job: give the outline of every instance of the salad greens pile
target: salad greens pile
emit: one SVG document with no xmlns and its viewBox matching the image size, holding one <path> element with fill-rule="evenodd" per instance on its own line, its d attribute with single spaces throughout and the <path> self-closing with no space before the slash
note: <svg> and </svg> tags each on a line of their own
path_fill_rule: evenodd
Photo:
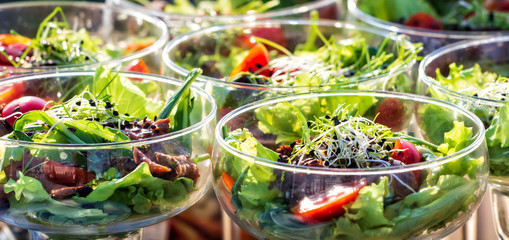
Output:
<svg viewBox="0 0 509 240">
<path fill-rule="evenodd" d="M 165 143 L 154 143 L 132 147 L 128 145 L 106 147 L 88 150 L 78 150 L 38 147 L 33 145 L 6 146 L 2 156 L 1 187 L 0 197 L 8 207 L 5 214 L 13 218 L 23 219 L 41 224 L 60 225 L 73 225 L 106 224 L 143 214 L 154 214 L 171 210 L 182 206 L 192 192 L 197 190 L 195 184 L 200 175 L 197 163 L 209 159 L 209 155 L 190 158 L 190 149 L 186 142 L 190 136 L 185 136 L 178 140 Z M 127 142 L 159 136 L 191 126 L 191 113 L 194 106 L 194 98 L 191 93 L 190 84 L 202 73 L 199 69 L 191 71 L 183 86 L 165 103 L 155 98 L 160 93 L 164 99 L 167 93 L 162 89 L 154 82 L 143 82 L 126 78 L 104 67 L 99 67 L 93 79 L 81 78 L 76 80 L 74 89 L 59 102 L 48 101 L 42 109 L 22 113 L 24 106 L 20 106 L 15 109 L 18 113 L 3 117 L 2 124 L 9 127 L 4 121 L 15 115 L 21 115 L 14 122 L 11 131 L 1 138 L 37 143 L 64 144 L 90 144 Z M 177 149 L 178 155 L 171 155 Z M 3 114 L 9 105 L 4 108 Z"/>
<path fill-rule="evenodd" d="M 47 16 L 40 24 L 34 39 L 21 35 L 12 29 L 10 34 L 0 34 L 0 65 L 28 68 L 46 66 L 51 66 L 72 65 L 93 62 L 98 62 L 106 60 L 110 58 L 116 58 L 130 53 L 148 46 L 155 41 L 154 37 L 150 37 L 139 39 L 127 39 L 125 43 L 119 45 L 124 45 L 121 50 L 118 46 L 112 46 L 109 44 L 103 44 L 103 40 L 95 36 L 91 36 L 85 28 L 76 29 L 70 26 L 64 13 L 61 7 L 57 7 L 54 11 Z"/>
<path fill-rule="evenodd" d="M 283 1 L 277 0 L 257 0 L 253 1 L 243 0 L 199 0 L 195 1 L 183 0 L 175 0 L 171 2 L 161 1 L 139 0 L 131 0 L 153 9 L 157 9 L 167 13 L 202 16 L 206 15 L 210 16 L 225 15 L 237 15 L 259 13 L 291 6 L 305 2 L 301 0 L 287 0 Z"/>
<path fill-rule="evenodd" d="M 486 128 L 486 136 L 490 159 L 490 164 L 491 176 L 502 177 L 509 176 L 509 164 L 506 160 L 509 155 L 509 124 L 506 120 L 509 115 L 509 99 L 507 96 L 509 93 L 509 83 L 507 78 L 491 72 L 483 71 L 477 63 L 472 68 L 465 69 L 462 65 L 458 66 L 453 62 L 449 67 L 449 76 L 443 76 L 438 68 L 436 71 L 436 83 L 455 92 L 473 97 L 475 100 L 459 100 L 431 87 L 430 86 L 431 96 L 440 99 L 446 99 L 460 104 L 478 116 L 483 122 Z M 493 100 L 491 103 L 478 101 L 477 98 Z"/>
<path fill-rule="evenodd" d="M 229 36 L 227 40 L 220 36 L 221 42 L 227 42 L 233 46 L 226 56 L 221 46 L 223 43 L 218 42 L 212 56 L 202 52 L 197 54 L 192 51 L 187 52 L 183 59 L 177 61 L 180 66 L 190 69 L 194 66 L 203 66 L 214 71 L 204 72 L 209 76 L 216 76 L 218 71 L 225 81 L 276 86 L 306 86 L 339 85 L 358 80 L 366 79 L 400 71 L 404 67 L 417 59 L 417 55 L 422 48 L 421 44 L 411 44 L 403 38 L 396 40 L 385 38 L 376 45 L 371 46 L 367 38 L 357 34 L 347 38 L 339 39 L 333 35 L 327 39 L 316 24 L 312 24 L 305 42 L 299 44 L 291 51 L 283 46 L 293 44 L 287 41 L 281 42 L 275 42 L 266 38 L 249 35 L 243 35 Z M 271 36 L 270 39 L 285 39 L 282 30 L 271 30 L 282 37 Z M 240 47 L 235 47 L 239 39 L 245 43 Z M 315 12 L 313 19 L 319 17 Z M 272 49 L 269 53 L 268 49 Z"/>
<path fill-rule="evenodd" d="M 215 167 L 215 175 L 220 176 L 231 195 L 229 207 L 244 223 L 260 229 L 268 239 L 406 239 L 445 227 L 448 223 L 456 219 L 461 212 L 465 212 L 478 201 L 476 193 L 480 187 L 476 180 L 485 160 L 481 158 L 464 157 L 445 164 L 436 169 L 421 170 L 398 174 L 330 177 L 322 175 L 279 170 L 229 154 L 223 154 Z M 293 117 L 300 126 L 293 130 L 299 134 L 287 145 L 280 145 L 276 152 L 266 147 L 247 129 L 239 129 L 229 132 L 225 129 L 224 136 L 226 143 L 232 147 L 250 155 L 269 161 L 301 166 L 327 168 L 373 168 L 404 165 L 425 161 L 431 161 L 457 152 L 472 143 L 472 129 L 465 126 L 463 122 L 454 122 L 454 127 L 448 128 L 443 135 L 443 143 L 438 145 L 398 132 L 393 132 L 387 127 L 362 117 L 363 113 L 354 105 L 340 105 L 329 115 L 316 115 L 308 119 L 299 111 L 305 109 L 288 103 L 280 103 L 293 111 Z"/>
<path fill-rule="evenodd" d="M 439 30 L 453 30 L 468 31 L 472 30 L 479 31 L 490 31 L 509 30 L 509 25 L 507 9 L 500 6 L 492 6 L 487 2 L 496 2 L 487 0 L 445 0 L 441 1 L 435 0 L 416 0 L 412 1 L 400 0 L 381 0 L 377 1 L 363 0 L 357 2 L 358 8 L 366 13 L 382 20 L 403 24 L 408 26 Z"/>
</svg>

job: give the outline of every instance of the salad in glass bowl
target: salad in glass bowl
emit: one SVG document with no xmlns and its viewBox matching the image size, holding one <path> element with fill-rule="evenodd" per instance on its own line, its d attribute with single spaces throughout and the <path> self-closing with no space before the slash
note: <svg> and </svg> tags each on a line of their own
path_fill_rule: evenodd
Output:
<svg viewBox="0 0 509 240">
<path fill-rule="evenodd" d="M 371 29 L 334 21 L 282 20 L 273 20 L 214 27 L 179 36 L 171 41 L 164 49 L 163 60 L 166 67 L 163 74 L 179 78 L 185 76 L 193 66 L 202 68 L 205 73 L 196 80 L 216 99 L 220 116 L 247 103 L 273 96 L 321 90 L 354 89 L 374 89 L 407 92 L 414 91 L 414 81 L 412 77 L 412 68 L 416 61 L 421 45 L 411 43 L 400 37 Z"/>
<path fill-rule="evenodd" d="M 452 232 L 464 223 L 477 208 L 486 189 L 488 170 L 483 124 L 474 114 L 448 103 L 411 94 L 359 91 L 341 91 L 300 94 L 269 99 L 249 104 L 233 111 L 220 120 L 216 128 L 216 140 L 213 153 L 214 188 L 223 208 L 236 223 L 255 237 L 262 239 L 419 239 L 441 238 Z M 441 115 L 454 116 L 453 126 L 436 126 L 431 112 Z M 390 128 L 382 123 L 382 119 L 400 123 Z M 427 125 L 435 125 L 434 131 L 424 130 Z M 400 106 L 396 115 L 392 106 L 396 103 Z M 288 129 L 284 132 L 277 129 Z"/>
<path fill-rule="evenodd" d="M 0 67 L 3 77 L 28 73 L 46 71 L 77 69 L 93 69 L 102 64 L 106 66 L 132 71 L 158 73 L 160 69 L 160 50 L 168 40 L 168 31 L 163 21 L 130 10 L 107 8 L 104 4 L 80 2 L 25 2 L 19 3 L 1 4 L 2 20 L 0 24 Z"/>
<path fill-rule="evenodd" d="M 38 74 L 15 77 L 2 81 L 0 85 L 19 84 L 25 86 L 21 97 L 2 105 L 0 149 L 1 175 L 0 184 L 1 220 L 5 223 L 32 231 L 32 236 L 84 238 L 98 238 L 112 235 L 121 236 L 176 215 L 196 202 L 207 191 L 210 181 L 210 155 L 213 142 L 212 131 L 216 108 L 213 98 L 202 90 L 190 85 L 201 71 L 192 71 L 184 84 L 180 81 L 147 74 L 111 72 L 108 68 L 99 67 L 96 72 L 67 72 Z"/>
<path fill-rule="evenodd" d="M 201 0 L 195 1 L 183 0 L 171 1 L 149 0 L 111 0 L 112 4 L 117 6 L 141 11 L 152 16 L 156 16 L 166 21 L 173 36 L 211 26 L 222 24 L 246 22 L 257 20 L 263 20 L 283 18 L 308 18 L 311 11 L 318 11 L 322 18 L 336 20 L 340 19 L 344 14 L 342 5 L 336 0 L 257 0 L 253 1 L 241 0 Z"/>
<path fill-rule="evenodd" d="M 486 130 L 486 138 L 490 160 L 490 174 L 489 178 L 492 191 L 495 219 L 497 223 L 499 235 L 505 239 L 509 238 L 509 229 L 505 223 L 509 220 L 507 216 L 507 207 L 509 203 L 507 196 L 509 189 L 509 137 L 508 126 L 509 102 L 507 96 L 509 92 L 507 77 L 509 76 L 507 69 L 509 65 L 509 37 L 497 37 L 488 39 L 464 42 L 439 49 L 424 59 L 419 68 L 419 78 L 423 84 L 421 92 L 430 96 L 457 104 L 475 113 L 482 121 Z M 436 122 L 443 124 L 451 119 L 444 118 Z"/>
<path fill-rule="evenodd" d="M 422 42 L 424 46 L 423 53 L 427 54 L 440 47 L 450 43 L 468 39 L 476 39 L 492 35 L 499 35 L 509 30 L 508 12 L 509 1 L 503 0 L 446 0 L 442 1 L 434 0 L 417 0 L 413 1 L 401 0 L 374 1 L 368 0 L 348 0 L 348 10 L 352 21 L 359 21 L 371 26 L 408 35 L 411 41 L 416 42 Z"/>
</svg>

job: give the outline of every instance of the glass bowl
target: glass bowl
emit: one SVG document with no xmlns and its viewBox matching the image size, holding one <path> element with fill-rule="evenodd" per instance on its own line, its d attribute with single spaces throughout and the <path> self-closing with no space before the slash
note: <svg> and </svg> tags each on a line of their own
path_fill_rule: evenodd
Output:
<svg viewBox="0 0 509 240">
<path fill-rule="evenodd" d="M 411 94 L 363 91 L 339 91 L 310 93 L 272 98 L 249 104 L 233 111 L 220 120 L 216 128 L 216 140 L 213 153 L 214 190 L 224 210 L 240 227 L 259 239 L 421 239 L 442 238 L 465 223 L 477 208 L 486 189 L 488 171 L 487 162 L 487 153 L 482 122 L 473 114 L 449 103 Z M 269 152 L 264 147 L 274 150 L 295 140 L 300 139 L 299 117 L 287 107 L 287 103 L 294 105 L 308 119 L 315 119 L 319 116 L 337 116 L 332 114 L 338 106 L 356 106 L 357 111 L 352 114 L 370 119 L 383 118 L 393 122 L 399 122 L 399 129 L 416 138 L 438 145 L 444 143 L 444 139 L 436 141 L 429 136 L 442 136 L 453 129 L 436 125 L 436 115 L 453 116 L 455 120 L 472 130 L 471 137 L 460 151 L 429 161 L 406 165 L 366 168 L 325 168 L 312 165 L 298 166 L 288 164 L 286 160 L 273 160 L 283 155 Z M 364 180 L 371 189 L 360 190 L 359 195 L 350 200 L 335 197 L 349 191 Z M 294 210 L 313 205 L 321 206 L 314 213 L 296 214 Z M 401 104 L 400 114 L 380 109 L 386 107 L 388 102 Z M 239 128 L 244 129 L 224 140 L 227 133 Z M 342 206 L 346 212 L 342 217 L 340 213 L 329 214 Z M 445 190 L 444 194 L 439 194 L 434 198 L 425 193 L 431 191 L 436 193 Z M 400 183 L 412 191 L 402 194 L 402 188 L 397 187 Z M 263 146 L 259 145 L 246 133 L 247 129 Z M 444 182 L 452 183 L 457 180 L 461 183 L 445 187 Z M 294 133 L 277 130 L 282 128 L 293 129 Z"/>
<path fill-rule="evenodd" d="M 122 8 L 133 9 L 137 11 L 143 12 L 149 15 L 158 17 L 167 23 L 172 37 L 177 36 L 183 33 L 199 30 L 199 29 L 216 25 L 225 24 L 245 22 L 249 22 L 257 20 L 264 20 L 286 18 L 308 18 L 310 12 L 317 10 L 321 18 L 337 20 L 343 17 L 343 8 L 338 0 L 326 0 L 304 1 L 309 3 L 303 3 L 277 10 L 270 10 L 266 12 L 241 15 L 214 15 L 216 16 L 206 15 L 201 16 L 193 15 L 189 15 L 188 13 L 176 14 L 167 13 L 163 11 L 148 8 L 128 0 L 109 0 L 111 4 Z"/>
<path fill-rule="evenodd" d="M 358 8 L 357 5 L 359 1 L 366 1 L 364 0 L 347 0 L 347 4 L 349 15 L 349 20 L 353 22 L 361 22 L 369 26 L 384 30 L 406 35 L 413 42 L 422 42 L 424 48 L 421 54 L 425 55 L 439 48 L 448 44 L 464 40 L 469 40 L 482 38 L 492 36 L 505 34 L 509 31 L 451 31 L 422 29 L 413 27 L 409 27 L 402 24 L 395 23 L 376 18 L 366 13 Z"/>
<path fill-rule="evenodd" d="M 225 81 L 222 76 L 230 76 L 231 70 L 221 66 L 221 62 L 231 62 L 230 54 L 250 50 L 249 46 L 243 42 L 253 36 L 263 37 L 286 47 L 289 51 L 293 51 L 297 45 L 306 42 L 308 33 L 312 30 L 311 25 L 315 23 L 326 38 L 333 36 L 337 39 L 344 39 L 359 36 L 363 37 L 369 45 L 378 46 L 383 39 L 390 38 L 392 43 L 402 43 L 403 39 L 385 32 L 340 22 L 326 20 L 314 22 L 306 20 L 272 20 L 212 27 L 177 37 L 168 43 L 163 52 L 163 60 L 165 67 L 163 74 L 181 79 L 194 67 L 201 67 L 205 73 L 196 80 L 215 98 L 219 111 L 218 116 L 220 117 L 233 109 L 254 101 L 280 95 L 322 90 L 347 89 L 356 89 L 383 90 L 405 92 L 414 92 L 414 87 L 413 68 L 417 60 L 413 59 L 406 64 L 395 67 L 393 71 L 373 77 L 362 77 L 352 76 L 336 84 L 326 85 L 318 84 L 272 85 Z M 415 46 L 404 41 L 405 48 L 410 52 L 415 53 Z M 286 56 L 280 52 L 276 52 L 277 56 Z"/>
<path fill-rule="evenodd" d="M 103 65 L 119 68 L 125 67 L 135 60 L 144 60 L 150 73 L 159 73 L 160 67 L 161 50 L 169 39 L 168 31 L 164 22 L 158 19 L 133 10 L 126 9 L 110 8 L 101 3 L 61 1 L 55 2 L 36 1 L 32 2 L 9 3 L 0 5 L 0 11 L 2 18 L 0 25 L 0 34 L 7 33 L 13 30 L 20 34 L 31 38 L 35 37 L 41 23 L 56 7 L 61 7 L 71 28 L 86 29 L 91 36 L 97 37 L 103 41 L 101 46 L 111 52 L 120 51 L 114 54 L 119 56 L 110 56 L 104 51 L 101 61 Z M 100 65 L 97 61 L 80 64 L 26 68 L 17 68 L 10 66 L 0 66 L 0 71 L 4 76 L 24 74 L 35 72 L 80 69 L 94 69 Z M 148 43 L 137 45 L 136 39 L 147 39 Z M 123 49 L 133 49 L 125 54 L 120 54 Z"/>
<path fill-rule="evenodd" d="M 2 170 L 0 220 L 8 224 L 29 230 L 36 239 L 45 235 L 51 238 L 65 237 L 90 239 L 110 236 L 127 237 L 140 228 L 165 220 L 178 214 L 198 201 L 206 192 L 211 181 L 210 169 L 216 106 L 211 96 L 199 88 L 191 87 L 191 97 L 194 97 L 194 106 L 190 114 L 190 127 L 166 134 L 131 141 L 97 144 L 57 144 L 28 142 L 4 138 L 0 139 Z M 60 73 L 45 73 L 25 75 L 11 78 L 0 82 L 0 86 L 20 85 L 25 87 L 18 90 L 22 96 L 35 96 L 56 101 L 71 99 L 73 93 L 81 93 L 88 85 L 96 72 L 81 71 L 77 72 L 64 71 Z M 142 89 L 152 99 L 165 102 L 179 89 L 183 82 L 159 76 L 135 73 L 118 73 Z M 141 153 L 148 158 L 155 159 L 164 156 L 181 160 L 171 167 L 178 178 L 167 180 L 152 176 L 152 167 L 138 161 L 132 156 Z M 28 184 L 24 190 L 16 188 L 23 193 L 17 197 L 6 191 L 14 183 L 20 183 L 20 179 Z M 75 187 L 75 193 L 65 191 Z M 138 123 L 150 123 L 140 119 Z M 101 192 L 95 192 L 102 187 Z"/>
<path fill-rule="evenodd" d="M 509 202 L 507 195 L 509 192 L 509 166 L 507 162 L 509 154 L 509 147 L 503 145 L 497 142 L 496 135 L 507 133 L 502 129 L 493 134 L 494 127 L 497 126 L 494 119 L 499 117 L 505 121 L 504 109 L 508 106 L 509 102 L 501 99 L 488 98 L 485 96 L 471 95 L 466 92 L 458 92 L 443 86 L 435 79 L 437 75 L 436 71 L 439 69 L 442 75 L 447 76 L 450 71 L 450 66 L 453 62 L 458 66 L 463 65 L 463 69 L 467 69 L 471 68 L 475 65 L 479 65 L 482 72 L 491 72 L 505 77 L 509 76 L 507 69 L 509 65 L 509 53 L 507 50 L 509 46 L 509 37 L 500 36 L 487 39 L 463 42 L 450 45 L 439 49 L 424 58 L 419 67 L 419 78 L 422 84 L 421 92 L 436 98 L 451 102 L 467 109 L 476 114 L 482 120 L 487 132 L 487 142 L 490 158 L 490 173 L 489 180 L 492 187 L 492 194 L 494 207 L 495 219 L 498 225 L 499 236 L 509 240 L 509 228 L 506 224 L 509 220 L 508 216 Z M 480 87 L 478 86 L 469 86 L 465 85 L 463 89 L 467 90 L 467 87 Z"/>
</svg>

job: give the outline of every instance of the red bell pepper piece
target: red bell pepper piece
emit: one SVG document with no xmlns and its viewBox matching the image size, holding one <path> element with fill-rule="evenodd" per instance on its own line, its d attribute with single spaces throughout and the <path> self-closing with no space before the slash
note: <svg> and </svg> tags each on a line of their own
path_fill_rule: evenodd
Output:
<svg viewBox="0 0 509 240">
<path fill-rule="evenodd" d="M 234 181 L 231 176 L 230 177 L 227 173 L 223 172 L 222 173 L 221 175 L 224 182 L 224 184 L 225 184 L 229 191 L 231 191 L 232 188 L 234 184 Z"/>
<path fill-rule="evenodd" d="M 138 60 L 134 60 L 128 65 L 126 70 L 130 72 L 148 73 L 150 73 L 148 68 L 146 64 L 143 60 L 137 59 Z"/>
<path fill-rule="evenodd" d="M 257 44 L 249 50 L 248 55 L 244 58 L 240 64 L 235 67 L 230 76 L 233 77 L 239 73 L 244 72 L 249 72 L 254 73 L 268 65 L 270 61 L 270 56 L 265 46 L 261 44 Z M 270 77 L 271 73 L 270 69 L 265 69 L 261 71 L 260 70 L 259 74 L 265 76 Z"/>
</svg>

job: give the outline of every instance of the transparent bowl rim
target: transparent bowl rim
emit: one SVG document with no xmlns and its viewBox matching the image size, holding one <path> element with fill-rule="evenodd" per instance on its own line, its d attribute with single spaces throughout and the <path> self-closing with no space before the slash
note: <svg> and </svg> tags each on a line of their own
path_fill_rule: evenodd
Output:
<svg viewBox="0 0 509 240">
<path fill-rule="evenodd" d="M 215 119 L 217 108 L 215 101 L 208 93 L 201 88 L 195 86 L 191 86 L 191 92 L 195 93 L 199 96 L 203 97 L 210 106 L 210 113 L 197 123 L 189 127 L 177 131 L 162 135 L 148 138 L 140 140 L 136 140 L 128 142 L 118 142 L 94 144 L 61 144 L 39 143 L 0 138 L 0 145 L 15 146 L 19 146 L 31 148 L 72 150 L 93 150 L 117 148 L 141 146 L 142 145 L 148 145 L 161 142 L 167 142 L 192 133 L 196 132 L 205 127 Z M 29 74 L 12 77 L 0 81 L 0 86 L 15 83 L 47 78 L 71 77 L 78 76 L 94 76 L 96 71 L 63 71 L 61 72 L 48 72 Z M 119 72 L 120 76 L 137 79 L 141 79 L 163 83 L 176 86 L 181 86 L 183 81 L 158 75 L 127 72 Z"/>
<path fill-rule="evenodd" d="M 496 100 L 492 99 L 478 97 L 472 96 L 454 91 L 441 85 L 434 79 L 428 76 L 425 71 L 429 64 L 445 55 L 453 52 L 462 50 L 467 48 L 480 46 L 489 44 L 509 42 L 509 36 L 495 36 L 493 37 L 475 40 L 467 40 L 444 46 L 434 51 L 429 54 L 423 59 L 419 65 L 418 70 L 419 79 L 423 81 L 426 85 L 435 87 L 442 92 L 460 99 L 492 106 L 498 106 L 501 104 L 506 104 L 507 101 Z"/>
<path fill-rule="evenodd" d="M 461 107 L 452 104 L 447 102 L 432 98 L 413 94 L 381 91 L 320 91 L 322 92 L 305 93 L 271 98 L 248 104 L 232 111 L 223 117 L 216 126 L 215 133 L 215 140 L 219 145 L 222 150 L 226 150 L 231 154 L 244 160 L 250 162 L 275 169 L 300 173 L 326 175 L 375 175 L 400 173 L 437 167 L 465 156 L 474 151 L 484 143 L 485 129 L 481 121 L 477 116 Z M 307 99 L 315 97 L 333 97 L 335 96 L 368 96 L 403 99 L 421 103 L 434 104 L 451 110 L 456 111 L 470 119 L 477 127 L 480 131 L 473 137 L 474 141 L 470 145 L 455 153 L 432 161 L 402 166 L 398 166 L 382 168 L 362 169 L 337 169 L 314 167 L 297 166 L 289 164 L 272 161 L 245 153 L 231 146 L 223 139 L 222 126 L 228 121 L 243 113 L 266 106 L 272 105 L 286 101 L 290 101 L 298 99 Z"/>
<path fill-rule="evenodd" d="M 157 52 L 158 49 L 162 49 L 168 40 L 169 38 L 169 31 L 165 23 L 161 20 L 131 9 L 116 8 L 112 8 L 107 5 L 108 4 L 91 2 L 69 1 L 29 1 L 25 2 L 17 2 L 2 4 L 0 6 L 0 12 L 14 8 L 35 7 L 40 6 L 49 7 L 54 6 L 55 8 L 59 6 L 93 9 L 98 9 L 106 11 L 111 11 L 120 13 L 135 17 L 151 24 L 158 28 L 161 32 L 161 36 L 151 45 L 139 51 L 127 55 L 120 58 L 112 59 L 98 63 L 93 62 L 81 64 L 65 65 L 55 67 L 55 66 L 36 67 L 28 68 L 17 68 L 10 66 L 0 66 L 0 70 L 6 70 L 13 69 L 10 71 L 25 71 L 36 70 L 53 71 L 56 69 L 66 70 L 67 69 L 87 67 L 96 67 L 100 65 L 114 66 L 140 58 L 152 53 Z"/>
<path fill-rule="evenodd" d="M 183 14 L 167 13 L 155 10 L 147 9 L 140 5 L 138 5 L 127 0 L 111 0 L 117 5 L 127 8 L 135 9 L 146 13 L 152 16 L 156 16 L 162 18 L 166 18 L 177 21 L 181 20 L 186 21 L 216 21 L 220 22 L 243 21 L 252 21 L 258 19 L 274 18 L 304 13 L 330 5 L 337 5 L 339 0 L 317 0 L 307 3 L 297 5 L 292 7 L 288 7 L 283 9 L 252 14 L 232 15 L 204 16 L 200 16 Z"/>
<path fill-rule="evenodd" d="M 360 26 L 340 21 L 328 20 L 323 20 L 315 21 L 299 19 L 285 19 L 281 20 L 277 20 L 259 21 L 221 25 L 214 26 L 196 31 L 180 35 L 170 41 L 163 50 L 162 56 L 164 65 L 181 76 L 185 76 L 190 72 L 177 64 L 170 58 L 169 53 L 183 43 L 193 38 L 200 37 L 204 35 L 236 28 L 252 28 L 261 27 L 269 25 L 310 25 L 315 24 L 322 26 L 351 29 L 352 30 L 358 30 L 386 37 L 399 42 L 404 41 L 396 35 L 392 33 L 368 27 Z M 245 87 L 277 90 L 278 89 L 285 90 L 303 88 L 308 88 L 311 86 L 277 86 L 258 84 L 242 83 L 228 82 L 217 78 L 201 75 L 197 80 L 205 83 L 210 81 L 215 84 L 229 86 L 238 86 Z M 391 78 L 411 69 L 418 61 L 414 59 L 408 63 L 389 73 L 345 83 L 345 85 L 355 84 L 373 81 L 377 81 L 381 79 Z M 405 47 L 413 52 L 416 51 L 415 47 L 405 38 Z"/>
<path fill-rule="evenodd" d="M 462 31 L 440 30 L 421 29 L 407 26 L 400 24 L 387 21 L 376 18 L 364 12 L 357 7 L 357 2 L 360 0 L 348 0 L 347 4 L 348 12 L 357 19 L 371 26 L 389 31 L 394 32 L 410 35 L 438 38 L 451 39 L 461 40 L 468 39 L 477 39 L 489 36 L 498 35 L 509 34 L 509 31 Z"/>
</svg>

